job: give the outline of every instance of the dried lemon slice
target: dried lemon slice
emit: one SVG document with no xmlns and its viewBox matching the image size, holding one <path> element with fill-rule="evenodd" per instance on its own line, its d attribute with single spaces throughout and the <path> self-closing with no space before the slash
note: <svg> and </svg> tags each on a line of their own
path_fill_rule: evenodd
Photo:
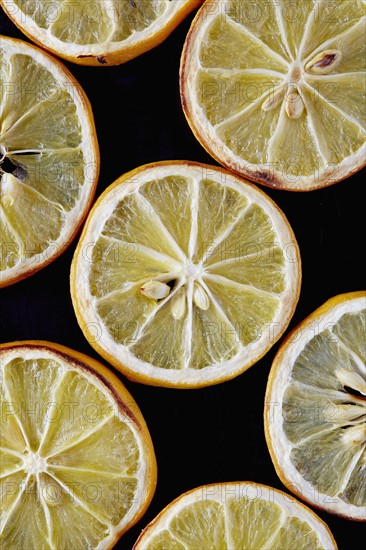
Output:
<svg viewBox="0 0 366 550">
<path fill-rule="evenodd" d="M 2 0 L 1 4 L 11 19 L 28 37 L 55 54 L 68 60 L 79 64 L 100 66 L 121 64 L 160 44 L 202 0 L 80 0 L 76 2 L 72 0 L 58 0 L 54 2 L 34 2 L 34 0 Z"/>
<path fill-rule="evenodd" d="M 267 443 L 278 475 L 288 488 L 301 498 L 322 509 L 352 519 L 366 521 L 366 292 L 355 292 L 338 296 L 330 300 L 308 317 L 290 334 L 282 345 L 274 361 L 269 379 L 266 397 L 265 423 Z"/>
<path fill-rule="evenodd" d="M 90 105 L 80 86 L 62 64 L 38 48 L 19 40 L 0 37 L 0 286 L 6 286 L 30 275 L 48 264 L 63 252 L 79 229 L 93 198 L 99 171 L 99 154 L 93 117 Z"/>
<path fill-rule="evenodd" d="M 366 4 L 361 0 L 306 0 L 259 0 L 255 2 L 245 2 L 241 0 L 215 0 L 204 4 L 195 19 L 186 40 L 181 66 L 181 89 L 183 106 L 188 121 L 197 138 L 212 156 L 233 172 L 268 186 L 297 191 L 305 191 L 330 185 L 351 175 L 365 165 L 366 153 L 366 123 L 365 114 L 366 80 L 366 48 L 365 44 Z"/>
<path fill-rule="evenodd" d="M 273 488 L 256 483 L 243 482 L 202 486 L 182 495 L 166 507 L 144 530 L 134 546 L 134 550 L 182 550 L 211 549 L 230 550 L 257 549 L 336 550 L 337 546 L 333 537 L 325 523 L 309 509 L 284 493 Z"/>
<path fill-rule="evenodd" d="M 45 342 L 31 341 L 0 345 L 0 395 L 1 403 L 0 476 L 1 496 L 0 541 L 1 548 L 58 549 L 112 548 L 120 536 L 142 516 L 154 493 L 156 481 L 156 466 L 153 448 L 147 427 L 135 402 L 116 376 L 96 361 L 62 346 Z"/>
<path fill-rule="evenodd" d="M 176 161 L 146 165 L 121 177 L 99 198 L 90 215 L 77 247 L 71 270 L 71 294 L 78 321 L 87 339 L 103 357 L 133 380 L 164 386 L 193 387 L 209 385 L 232 378 L 245 370 L 263 356 L 284 331 L 292 315 L 298 299 L 301 271 L 298 247 L 288 222 L 276 205 L 263 193 L 251 185 L 218 168 L 193 163 Z"/>
</svg>

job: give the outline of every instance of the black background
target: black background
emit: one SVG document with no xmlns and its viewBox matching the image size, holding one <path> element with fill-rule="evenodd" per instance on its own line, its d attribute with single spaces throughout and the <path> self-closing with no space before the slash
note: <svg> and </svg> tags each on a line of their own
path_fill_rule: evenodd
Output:
<svg viewBox="0 0 366 550">
<path fill-rule="evenodd" d="M 130 550 L 142 529 L 172 500 L 185 491 L 207 483 L 247 480 L 263 483 L 285 490 L 275 473 L 265 442 L 262 417 L 266 383 L 271 364 L 279 344 L 277 343 L 263 359 L 242 375 L 226 383 L 200 390 L 178 390 L 150 387 L 130 382 L 119 375 L 136 400 L 146 420 L 154 443 L 158 465 L 158 484 L 154 499 L 144 517 L 122 537 L 116 548 Z M 119 67 L 81 67 L 68 63 L 68 67 L 85 90 L 92 104 L 101 152 L 101 169 L 97 196 L 122 173 L 148 162 L 173 159 L 191 160 L 216 164 L 194 138 L 182 112 L 179 95 L 178 73 L 181 50 L 192 19 L 191 14 L 161 46 Z M 363 289 L 365 281 L 363 238 L 365 207 L 361 186 L 362 172 L 329 188 L 308 193 L 292 193 L 263 188 L 286 214 L 298 240 L 303 264 L 303 282 L 299 303 L 289 328 L 293 327 L 316 308 L 336 294 Z M 0 291 L 0 342 L 28 339 L 42 339 L 57 342 L 98 358 L 79 328 L 73 311 L 69 290 L 69 269 L 75 247 L 75 241 L 60 258 L 32 277 Z M 349 550 L 352 541 L 361 540 L 365 533 L 363 524 L 347 521 L 322 512 L 317 512 L 329 526 L 341 550 Z M 0 34 L 25 38 L 1 11 L 0 16 Z"/>
</svg>

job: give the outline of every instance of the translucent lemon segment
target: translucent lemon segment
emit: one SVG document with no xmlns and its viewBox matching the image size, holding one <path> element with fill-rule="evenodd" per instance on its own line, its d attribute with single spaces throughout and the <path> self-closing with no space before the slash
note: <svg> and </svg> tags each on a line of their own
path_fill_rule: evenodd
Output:
<svg viewBox="0 0 366 550">
<path fill-rule="evenodd" d="M 121 201 L 105 224 L 103 231 L 103 235 L 128 243 L 145 246 L 174 258 L 179 258 L 179 253 L 174 246 L 175 243 L 151 204 L 143 195 L 137 192 L 133 194 L 128 195 Z M 143 224 L 140 220 L 144 220 Z"/>
<path fill-rule="evenodd" d="M 240 256 L 221 261 L 214 265 L 208 266 L 207 273 L 222 276 L 241 284 L 249 285 L 262 290 L 279 294 L 285 290 L 286 283 L 285 268 L 285 260 L 283 252 L 280 248 L 275 246 L 263 249 L 253 245 L 251 253 L 248 248 L 248 255 L 240 257 Z"/>
<path fill-rule="evenodd" d="M 193 181 L 187 178 L 175 176 L 168 177 L 144 184 L 139 191 L 149 202 L 161 220 L 164 226 L 176 242 L 187 255 L 188 253 L 192 222 L 192 205 Z"/>
<path fill-rule="evenodd" d="M 135 545 L 133 550 L 163 550 L 167 548 L 177 550 L 206 548 L 225 549 L 287 549 L 316 550 L 335 549 L 336 545 L 329 532 L 315 514 L 284 494 L 270 488 L 248 483 L 229 483 L 212 486 L 203 486 L 181 496 L 165 508 L 145 529 Z M 254 491 L 257 496 L 248 496 Z"/>
<path fill-rule="evenodd" d="M 120 241 L 114 238 L 108 238 L 101 236 L 93 248 L 91 253 L 92 267 L 90 275 L 91 290 L 92 294 L 98 298 L 106 297 L 111 293 L 121 291 L 126 291 L 139 282 L 142 284 L 147 280 L 172 272 L 176 267 L 174 260 L 154 254 L 153 250 L 137 244 Z M 89 251 L 85 248 L 85 257 L 88 258 Z"/>
<path fill-rule="evenodd" d="M 46 437 L 42 443 L 41 452 L 43 456 L 53 455 L 64 448 L 72 445 L 81 439 L 85 439 L 86 433 L 95 431 L 100 423 L 115 412 L 110 402 L 96 386 L 90 383 L 87 378 L 76 372 L 68 372 L 63 375 L 62 381 L 53 395 L 53 405 L 50 412 Z M 47 391 L 47 385 L 45 385 L 45 391 Z M 74 400 L 77 395 L 77 401 Z"/>
<path fill-rule="evenodd" d="M 359 121 L 362 126 L 366 129 L 366 114 L 364 109 L 360 108 L 360 104 L 366 104 L 366 80 L 365 75 L 360 73 L 349 75 L 345 74 L 331 75 L 327 77 L 308 76 L 306 81 L 326 102 L 341 110 L 347 116 Z"/>
<path fill-rule="evenodd" d="M 222 241 L 217 246 L 210 247 L 205 260 L 205 265 L 210 266 L 219 262 L 234 260 L 239 262 L 243 258 L 254 255 L 258 258 L 266 258 L 267 253 L 271 254 L 274 249 L 273 246 L 276 237 L 272 222 L 269 216 L 259 205 L 251 204 L 241 214 L 232 226 Z"/>
<path fill-rule="evenodd" d="M 18 470 L 22 467 L 23 463 L 22 459 L 18 456 L 0 448 L 0 466 L 1 464 L 0 476 L 2 477 Z"/>
<path fill-rule="evenodd" d="M 75 103 L 70 94 L 64 90 L 60 89 L 43 102 L 39 102 L 12 126 L 1 138 L 2 143 L 9 151 L 22 150 L 42 150 L 70 148 L 77 148 L 81 143 L 81 130 Z"/>
<path fill-rule="evenodd" d="M 13 399 L 5 389 L 4 380 L 4 373 L 2 369 L 0 369 L 0 412 L 1 416 L 0 445 L 2 449 L 13 451 L 23 452 L 26 447 L 26 443 L 23 436 L 17 414 L 19 414 L 19 405 L 13 401 Z"/>
<path fill-rule="evenodd" d="M 364 449 L 358 461 L 353 470 L 349 479 L 346 487 L 341 495 L 341 496 L 345 501 L 360 507 L 366 505 L 366 450 Z"/>
<path fill-rule="evenodd" d="M 130 345 L 135 341 L 140 329 L 144 324 L 157 306 L 156 301 L 147 299 L 141 292 L 141 283 L 132 285 L 129 290 L 121 291 L 117 291 L 104 299 L 97 301 L 97 310 L 98 314 L 107 328 L 112 337 L 115 341 L 124 345 Z"/>
<path fill-rule="evenodd" d="M 7 267 L 12 268 L 17 262 L 19 257 L 20 249 L 20 243 L 15 234 L 9 223 L 5 218 L 5 214 L 0 204 L 0 241 L 2 244 L 2 252 L 0 255 L 0 271 L 4 271 Z M 2 177 L 0 174 L 0 185 Z"/>
<path fill-rule="evenodd" d="M 366 333 L 366 309 L 356 313 L 343 315 L 333 328 L 333 332 L 337 339 L 359 358 L 366 365 L 366 348 L 364 344 L 364 336 Z"/>
<path fill-rule="evenodd" d="M 91 3 L 83 1 L 74 4 L 65 2 L 61 5 L 56 18 L 50 23 L 50 31 L 55 37 L 64 42 L 79 44 L 93 44 L 106 41 L 111 33 L 113 11 L 109 16 L 107 3 L 102 0 L 98 0 Z"/>
<path fill-rule="evenodd" d="M 52 538 L 53 547 L 65 549 L 74 548 L 91 548 L 96 547 L 99 542 L 108 536 L 109 532 L 107 524 L 99 520 L 90 512 L 88 507 L 81 503 L 76 497 L 75 493 L 70 493 L 52 477 L 44 472 L 40 476 L 43 498 L 46 500 L 50 523 L 53 527 L 51 536 Z M 37 545 L 32 547 L 38 549 Z"/>
<path fill-rule="evenodd" d="M 193 309 L 192 332 L 193 336 L 191 346 L 191 350 L 190 367 L 194 369 L 200 369 L 229 360 L 237 355 L 241 348 L 236 326 L 231 324 L 224 312 L 213 303 L 208 310 L 202 310 L 194 305 Z"/>
<path fill-rule="evenodd" d="M 242 344 L 246 345 L 259 339 L 266 323 L 269 331 L 269 324 L 274 317 L 276 311 L 279 305 L 279 300 L 275 297 L 268 294 L 264 295 L 255 289 L 250 287 L 246 288 L 239 284 L 224 278 L 212 275 L 206 278 L 206 284 L 222 308 L 233 327 L 234 326 L 237 333 Z"/>
<path fill-rule="evenodd" d="M 184 508 L 171 520 L 169 528 L 173 535 L 188 548 L 214 548 L 227 549 L 227 543 L 225 535 L 225 526 L 224 509 L 222 505 L 213 501 L 209 501 L 205 503 L 198 502 Z"/>
<path fill-rule="evenodd" d="M 31 274 L 49 263 L 66 248 L 84 217 L 94 191 L 99 168 L 99 156 L 92 114 L 87 98 L 79 85 L 61 65 L 39 49 L 25 42 L 2 36 L 0 59 L 1 90 L 0 117 L 0 238 L 1 245 L 0 264 L 0 286 L 11 284 Z M 53 3 L 51 7 L 32 1 L 21 6 L 32 11 L 46 13 L 49 7 L 48 17 L 52 18 L 51 10 L 58 7 Z M 21 13 L 16 5 L 13 13 Z"/>
<path fill-rule="evenodd" d="M 136 439 L 132 431 L 125 422 L 120 421 L 117 417 L 113 417 L 97 429 L 79 441 L 48 458 L 49 465 L 75 469 L 112 474 L 133 476 L 138 470 L 140 453 Z"/>
<path fill-rule="evenodd" d="M 224 15 L 216 17 L 210 26 L 205 42 L 202 45 L 200 52 L 200 60 L 202 67 L 206 68 L 239 69 L 253 69 L 264 68 L 281 72 L 286 73 L 287 65 L 285 61 L 274 55 L 272 50 L 257 38 L 248 33 L 244 27 Z"/>
<path fill-rule="evenodd" d="M 220 184 L 214 181 L 208 179 L 200 182 L 198 200 L 198 205 L 197 234 L 194 258 L 196 261 L 204 258 L 207 253 L 210 257 L 213 251 L 226 233 L 230 231 L 232 227 L 242 214 L 248 203 L 247 198 L 235 190 Z"/>
<path fill-rule="evenodd" d="M 277 127 L 280 114 L 280 110 L 268 111 L 262 110 L 260 102 L 256 102 L 247 110 L 233 118 L 223 122 L 217 129 L 217 134 L 227 147 L 240 157 L 245 158 L 250 162 L 256 164 L 264 164 L 270 161 L 268 151 L 271 137 L 275 132 Z M 255 140 L 251 138 L 254 134 L 257 136 Z M 263 96 L 263 103 L 265 99 Z"/>
<path fill-rule="evenodd" d="M 227 505 L 227 528 L 230 534 L 233 548 L 268 548 L 266 544 L 271 534 L 277 532 L 283 521 L 283 512 L 277 504 L 268 502 L 258 499 L 238 498 L 240 499 L 230 499 Z"/>
<path fill-rule="evenodd" d="M 240 0 L 230 0 L 225 12 L 229 17 L 243 27 L 244 31 L 250 33 L 277 54 L 281 56 L 287 61 L 289 61 L 289 54 L 287 45 L 284 41 L 283 33 L 280 27 L 280 20 L 276 11 L 276 6 L 274 2 L 267 2 L 264 9 L 256 3 L 244 3 Z"/>
<path fill-rule="evenodd" d="M 291 53 L 294 58 L 298 57 L 306 23 L 308 20 L 310 14 L 317 4 L 317 0 L 308 0 L 305 2 L 302 0 L 291 0 L 291 3 L 286 0 L 279 0 L 275 2 L 278 7 L 278 20 L 281 21 L 282 27 L 284 29 L 286 38 L 286 43 Z"/>
<path fill-rule="evenodd" d="M 175 318 L 172 311 L 172 303 L 170 300 L 156 312 L 153 318 L 143 331 L 141 337 L 136 336 L 137 343 L 133 344 L 131 349 L 138 358 L 160 368 L 173 369 L 179 369 L 184 368 L 187 364 L 189 353 L 187 347 L 190 337 L 190 333 L 185 313 L 179 320 Z"/>
<path fill-rule="evenodd" d="M 286 522 L 286 526 L 280 528 L 274 539 L 271 540 L 270 547 L 274 550 L 278 548 L 295 548 L 301 550 L 320 550 L 323 548 L 316 533 L 314 531 L 309 524 L 296 518 L 288 518 Z"/>
<path fill-rule="evenodd" d="M 113 0 L 113 4 L 115 7 L 115 22 L 118 22 L 111 38 L 113 40 L 124 40 L 136 32 L 142 31 L 154 23 L 155 20 L 163 14 L 167 7 L 167 2 L 163 0 L 147 0 L 142 3 L 138 2 L 131 3 L 130 0 Z"/>
<path fill-rule="evenodd" d="M 43 435 L 51 419 L 49 415 L 52 404 L 53 394 L 59 383 L 61 375 L 61 366 L 55 361 L 38 359 L 38 361 L 26 360 L 20 357 L 8 363 L 5 368 L 4 380 L 8 390 L 13 405 L 18 412 L 18 417 L 22 425 L 32 452 L 38 450 Z"/>
<path fill-rule="evenodd" d="M 292 375 L 293 379 L 318 388 L 339 390 L 343 387 L 335 373 L 336 365 L 340 365 L 342 369 L 352 372 L 357 370 L 357 365 L 352 357 L 341 345 L 338 340 L 330 330 L 324 330 L 309 341 L 302 352 L 297 358 L 294 364 Z"/>
<path fill-rule="evenodd" d="M 33 548 L 39 550 L 51 550 L 52 546 L 49 536 L 49 531 L 45 512 L 38 494 L 36 478 L 32 474 L 26 483 L 17 488 L 21 495 L 12 511 L 10 518 L 6 522 L 1 535 L 1 543 L 6 548 Z"/>
<path fill-rule="evenodd" d="M 110 539 L 116 540 L 136 519 L 144 510 L 154 488 L 154 457 L 148 433 L 136 404 L 118 380 L 98 363 L 66 348 L 45 342 L 21 342 L 0 346 L 0 387 L 2 426 L 0 444 L 0 545 L 9 548 L 26 548 L 30 550 L 108 547 Z"/>
<path fill-rule="evenodd" d="M 302 50 L 302 55 L 306 57 L 322 44 L 326 43 L 330 44 L 329 40 L 333 41 L 334 36 L 339 43 L 344 40 L 344 35 L 348 41 L 348 36 L 352 35 L 352 30 L 358 23 L 360 19 L 366 15 L 366 8 L 363 0 L 355 0 L 351 2 L 345 2 L 342 0 L 338 0 L 331 2 L 324 0 L 318 2 L 308 2 L 314 4 L 310 17 L 304 43 Z M 360 36 L 356 42 L 360 45 Z"/>
<path fill-rule="evenodd" d="M 284 80 L 283 78 L 270 75 L 264 69 L 262 73 L 251 72 L 244 70 L 238 71 L 234 71 L 222 69 L 200 69 L 197 76 L 196 83 L 196 93 L 205 115 L 212 125 L 216 125 L 233 116 L 259 101 L 266 94 L 278 87 Z"/>
<path fill-rule="evenodd" d="M 4 106 L 1 115 L 2 122 L 1 129 L 2 134 L 10 130 L 15 123 L 21 118 L 25 116 L 40 103 L 44 102 L 48 98 L 54 94 L 55 100 L 61 87 L 52 74 L 46 68 L 35 61 L 30 55 L 15 54 L 10 57 L 10 61 L 9 65 L 11 68 L 8 75 L 8 86 L 3 87 L 5 94 Z M 21 86 L 14 84 L 21 74 L 22 79 Z"/>
<path fill-rule="evenodd" d="M 7 221 L 11 226 L 21 247 L 22 256 L 24 259 L 29 259 L 41 253 L 58 239 L 61 230 L 65 222 L 65 215 L 59 206 L 51 202 L 36 191 L 16 178 L 11 174 L 6 174 L 2 176 L 2 186 L 5 191 L 0 198 L 0 205 Z M 27 217 L 24 216 L 24 212 L 27 212 Z M 30 204 L 33 208 L 28 208 Z"/>
<path fill-rule="evenodd" d="M 34 189 L 46 199 L 53 203 L 58 204 L 67 212 L 74 208 L 80 196 L 84 181 L 85 176 L 84 171 L 84 156 L 81 149 L 77 148 L 71 149 L 66 148 L 42 153 L 22 155 L 23 154 L 8 154 L 9 159 L 18 167 L 14 173 L 19 180 Z"/>
<path fill-rule="evenodd" d="M 360 449 L 358 445 L 346 445 L 343 436 L 345 432 L 340 428 L 332 431 L 315 435 L 308 441 L 295 447 L 291 452 L 291 460 L 305 480 L 309 481 L 312 486 L 323 493 L 333 496 L 339 494 L 341 488 L 343 483 L 344 477 L 356 454 L 358 454 Z M 339 476 L 334 476 L 334 472 L 339 472 Z"/>
<path fill-rule="evenodd" d="M 66 487 L 72 487 L 76 497 L 84 506 L 103 520 L 113 525 L 117 525 L 122 517 L 127 513 L 131 506 L 138 490 L 138 479 L 131 477 L 118 477 L 94 471 L 73 470 L 60 467 L 55 469 L 51 467 L 49 472 Z"/>
<path fill-rule="evenodd" d="M 13 508 L 19 496 L 19 492 L 22 491 L 26 483 L 27 473 L 23 470 L 12 474 L 13 475 L 1 475 L 0 480 L 0 497 L 1 501 L 0 516 L 0 528 L 2 528 Z"/>
<path fill-rule="evenodd" d="M 309 176 L 316 173 L 324 163 L 324 159 L 314 138 L 314 130 L 304 112 L 299 119 L 291 119 L 283 112 L 278 124 L 275 135 L 277 137 L 271 142 L 269 157 L 272 161 L 276 163 L 284 175 L 291 179 L 300 178 L 302 174 Z M 302 101 L 299 95 L 297 100 Z"/>
</svg>

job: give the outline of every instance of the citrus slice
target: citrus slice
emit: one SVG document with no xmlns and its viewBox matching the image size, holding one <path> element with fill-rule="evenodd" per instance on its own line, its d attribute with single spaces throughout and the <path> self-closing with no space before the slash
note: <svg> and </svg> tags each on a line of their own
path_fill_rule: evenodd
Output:
<svg viewBox="0 0 366 550">
<path fill-rule="evenodd" d="M 262 0 L 247 3 L 240 0 L 215 0 L 205 3 L 197 15 L 186 40 L 181 65 L 181 91 L 183 106 L 187 119 L 196 137 L 211 155 L 230 170 L 265 185 L 281 189 L 304 191 L 325 187 L 349 176 L 366 164 L 366 121 L 365 117 L 366 83 L 366 48 L 364 39 L 366 30 L 366 3 L 361 0 L 310 0 L 306 1 Z"/>
<path fill-rule="evenodd" d="M 236 482 L 202 486 L 184 494 L 168 505 L 144 530 L 134 546 L 134 550 L 190 550 L 203 549 L 238 550 L 263 548 L 268 549 L 325 550 L 335 550 L 337 546 L 333 537 L 325 523 L 308 508 L 283 492 L 260 484 L 248 482 Z"/>
<path fill-rule="evenodd" d="M 8 285 L 28 276 L 48 264 L 63 252 L 77 232 L 90 206 L 94 193 L 99 171 L 99 154 L 92 112 L 88 101 L 80 86 L 62 64 L 38 48 L 19 40 L 0 37 L 0 75 L 1 79 L 0 102 L 0 287 Z"/>
<path fill-rule="evenodd" d="M 266 439 L 277 473 L 284 484 L 298 496 L 317 507 L 350 519 L 366 521 L 366 292 L 355 292 L 337 296 L 327 302 L 301 323 L 282 344 L 272 366 L 267 389 L 265 417 Z"/>
<path fill-rule="evenodd" d="M 222 170 L 209 166 L 181 161 L 146 165 L 124 175 L 105 191 L 92 210 L 75 252 L 71 272 L 71 294 L 79 325 L 92 346 L 113 365 L 133 380 L 149 384 L 176 387 L 197 387 L 221 382 L 240 374 L 260 358 L 283 333 L 293 313 L 298 298 L 300 283 L 300 260 L 296 240 L 284 215 L 266 195 L 251 185 Z"/>
<path fill-rule="evenodd" d="M 2 6 L 14 23 L 32 40 L 57 55 L 77 64 L 101 66 L 121 64 L 153 48 L 163 42 L 187 15 L 203 1 L 201 0 L 81 0 L 77 2 L 66 0 L 60 0 L 50 3 L 31 0 L 2 0 Z"/>
<path fill-rule="evenodd" d="M 38 341 L 4 344 L 0 346 L 0 387 L 2 426 L 0 444 L 1 462 L 0 474 L 1 494 L 0 539 L 1 548 L 58 549 L 112 548 L 118 538 L 142 516 L 154 493 L 156 482 L 156 463 L 151 439 L 143 418 L 134 400 L 116 376 L 95 360 L 57 344 Z"/>
</svg>

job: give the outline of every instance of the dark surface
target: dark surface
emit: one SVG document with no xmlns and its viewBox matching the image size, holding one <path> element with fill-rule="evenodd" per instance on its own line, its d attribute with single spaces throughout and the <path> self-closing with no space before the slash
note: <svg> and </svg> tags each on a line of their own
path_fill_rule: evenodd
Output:
<svg viewBox="0 0 366 550">
<path fill-rule="evenodd" d="M 132 383 L 120 376 L 140 407 L 149 427 L 154 444 L 158 463 L 158 485 L 154 499 L 142 520 L 122 537 L 116 548 L 130 550 L 143 527 L 167 504 L 182 493 L 202 484 L 228 481 L 251 480 L 285 490 L 274 471 L 265 442 L 262 421 L 264 395 L 270 366 L 279 344 L 277 343 L 260 362 L 236 379 L 207 389 L 183 391 L 150 387 Z M 83 67 L 67 64 L 88 95 L 93 108 L 101 152 L 101 170 L 97 196 L 121 174 L 142 164 L 163 159 L 193 160 L 215 164 L 195 139 L 184 118 L 179 100 L 178 71 L 180 54 L 192 15 L 161 46 L 122 66 L 106 68 Z M 362 289 L 365 283 L 364 256 L 361 236 L 364 229 L 365 206 L 361 191 L 362 173 L 329 188 L 305 194 L 284 192 L 263 188 L 283 210 L 293 228 L 300 247 L 303 265 L 303 284 L 298 306 L 289 328 L 293 327 L 316 308 L 336 294 Z M 60 343 L 97 358 L 97 354 L 88 344 L 77 324 L 71 303 L 68 278 L 75 242 L 59 259 L 32 277 L 0 291 L 0 342 L 28 339 L 43 339 Z M 364 525 L 319 512 L 332 531 L 340 550 L 350 550 L 350 540 L 362 540 Z M 0 12 L 0 34 L 22 38 L 22 34 Z"/>
</svg>

